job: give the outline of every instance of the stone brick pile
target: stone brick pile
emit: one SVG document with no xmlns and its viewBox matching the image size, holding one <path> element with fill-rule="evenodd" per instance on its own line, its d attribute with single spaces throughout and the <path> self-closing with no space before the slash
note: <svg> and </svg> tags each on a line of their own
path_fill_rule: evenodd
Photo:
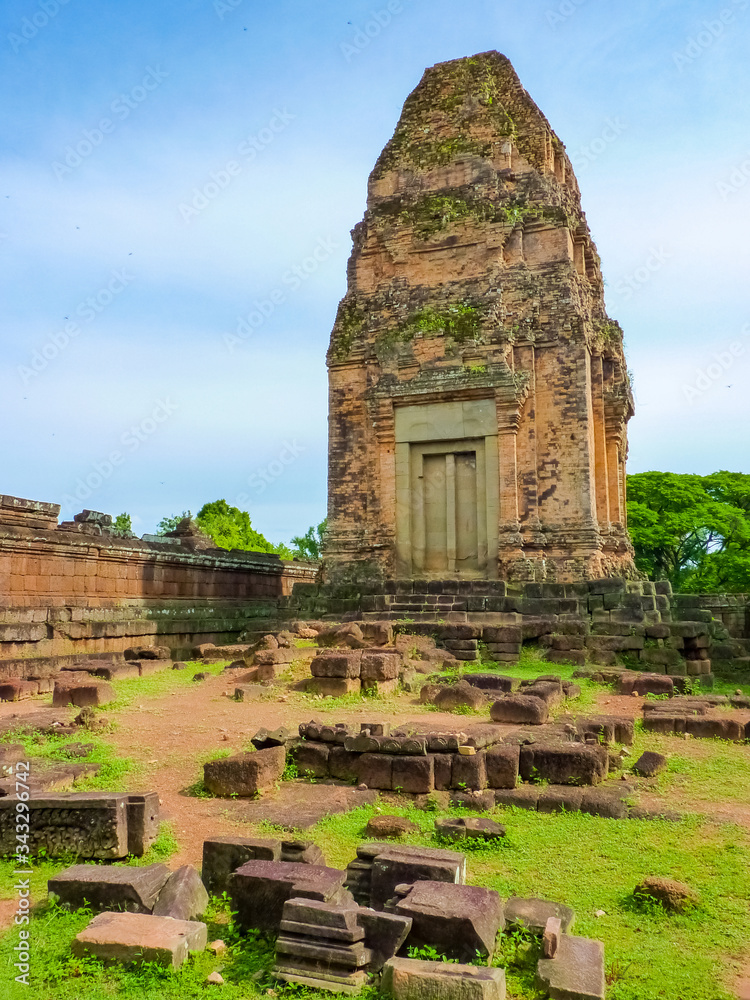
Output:
<svg viewBox="0 0 750 1000">
<path fill-rule="evenodd" d="M 105 659 L 96 657 L 76 658 L 45 668 L 42 677 L 8 677 L 0 682 L 0 701 L 18 701 L 53 692 L 53 706 L 101 707 L 114 700 L 115 693 L 109 682 L 116 680 L 148 675 L 155 672 L 172 668 L 169 647 L 156 646 L 129 648 L 123 653 L 124 659 L 116 658 Z"/>
<path fill-rule="evenodd" d="M 82 793 L 33 795 L 28 799 L 29 849 L 31 855 L 45 854 L 51 858 L 74 854 L 82 858 L 111 860 L 124 858 L 128 855 L 142 856 L 156 839 L 159 827 L 159 798 L 156 792 L 141 794 L 115 794 L 103 792 L 86 792 Z M 19 800 L 15 794 L 0 798 L 0 856 L 11 856 L 17 848 L 16 831 L 16 806 Z"/>
<path fill-rule="evenodd" d="M 643 724 L 645 730 L 666 734 L 683 734 L 697 738 L 715 738 L 742 743 L 750 738 L 750 716 L 747 711 L 750 706 L 750 699 L 744 696 L 729 698 L 725 696 L 711 695 L 694 697 L 677 697 L 661 702 L 645 702 L 643 708 Z M 737 710 L 734 714 L 718 709 L 732 708 Z"/>
<path fill-rule="evenodd" d="M 61 872 L 48 881 L 48 891 L 62 904 L 74 909 L 87 906 L 99 912 L 72 942 L 73 954 L 129 964 L 133 962 L 152 962 L 174 968 L 184 964 L 190 952 L 203 951 L 207 942 L 207 927 L 198 919 L 208 907 L 209 896 L 197 872 L 189 865 L 172 872 L 162 863 L 143 867 L 107 867 L 96 865 L 76 865 Z"/>
<path fill-rule="evenodd" d="M 76 864 L 48 880 L 49 893 L 71 909 L 88 905 L 97 913 L 71 944 L 74 954 L 124 963 L 153 962 L 177 969 L 191 953 L 206 948 L 207 929 L 200 919 L 212 895 L 227 891 L 240 932 L 262 931 L 277 938 L 272 975 L 284 981 L 337 992 L 356 993 L 380 972 L 383 993 L 406 1000 L 413 996 L 470 998 L 476 995 L 503 1000 L 505 985 L 503 969 L 458 963 L 492 960 L 500 933 L 522 927 L 540 939 L 543 955 L 538 967 L 538 983 L 554 982 L 559 996 L 573 996 L 571 983 L 586 981 L 587 999 L 603 998 L 603 951 L 600 943 L 568 935 L 575 916 L 568 907 L 546 900 L 512 898 L 504 902 L 495 890 L 466 885 L 466 856 L 457 851 L 377 843 L 361 845 L 345 871 L 325 866 L 320 850 L 309 842 L 222 837 L 205 842 L 202 878 L 189 865 L 172 872 L 161 863 L 139 868 Z M 410 948 L 434 948 L 450 962 L 425 962 L 401 957 Z"/>
<path fill-rule="evenodd" d="M 466 727 L 463 732 L 441 732 L 419 731 L 418 727 L 390 731 L 387 724 L 362 724 L 360 732 L 354 725 L 312 722 L 300 725 L 300 739 L 288 747 L 301 777 L 330 778 L 357 783 L 370 788 L 422 795 L 437 791 L 515 789 L 519 778 L 524 781 L 541 780 L 562 784 L 598 785 L 609 773 L 608 742 L 633 743 L 633 721 L 611 717 L 596 717 L 547 726 L 543 734 L 485 724 Z M 545 705 L 543 698 L 529 694 L 528 703 Z"/>
</svg>

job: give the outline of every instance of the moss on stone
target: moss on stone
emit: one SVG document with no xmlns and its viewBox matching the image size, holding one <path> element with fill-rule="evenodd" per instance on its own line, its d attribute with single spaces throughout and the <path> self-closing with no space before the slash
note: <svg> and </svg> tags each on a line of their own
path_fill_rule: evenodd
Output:
<svg viewBox="0 0 750 1000">
<path fill-rule="evenodd" d="M 564 207 L 536 206 L 516 199 L 506 203 L 497 203 L 485 198 L 479 198 L 448 192 L 442 195 L 428 195 L 414 202 L 407 202 L 397 198 L 379 205 L 374 214 L 374 221 L 389 224 L 400 222 L 413 226 L 415 236 L 421 240 L 426 240 L 456 223 L 471 220 L 477 222 L 500 223 L 511 226 L 528 221 L 544 221 L 557 226 L 571 226 L 571 221 Z"/>
<path fill-rule="evenodd" d="M 342 360 L 347 357 L 356 338 L 363 332 L 365 316 L 362 308 L 355 302 L 342 301 L 339 307 L 332 336 L 331 353 L 338 360 Z"/>
<path fill-rule="evenodd" d="M 481 317 L 478 308 L 462 303 L 456 303 L 441 310 L 428 306 L 411 314 L 405 322 L 380 334 L 375 340 L 376 353 L 389 353 L 399 344 L 408 343 L 420 336 L 425 337 L 445 336 L 455 344 L 481 340 Z"/>
</svg>

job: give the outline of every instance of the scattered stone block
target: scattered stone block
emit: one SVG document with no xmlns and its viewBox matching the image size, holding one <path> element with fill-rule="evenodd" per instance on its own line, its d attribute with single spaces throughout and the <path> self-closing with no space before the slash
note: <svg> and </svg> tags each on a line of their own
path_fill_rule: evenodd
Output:
<svg viewBox="0 0 750 1000">
<path fill-rule="evenodd" d="M 505 1000 L 506 994 L 505 974 L 502 969 L 450 963 L 424 961 L 405 958 L 392 958 L 384 966 L 381 984 L 382 993 L 396 1000 Z"/>
<path fill-rule="evenodd" d="M 148 793 L 131 793 L 127 795 L 127 820 L 128 854 L 139 857 L 146 853 L 158 836 L 160 823 L 160 804 L 158 792 Z"/>
<path fill-rule="evenodd" d="M 473 686 L 475 686 L 485 691 L 508 693 L 512 693 L 518 690 L 521 683 L 520 679 L 505 676 L 500 674 L 492 673 L 479 673 L 475 674 L 467 674 L 464 679 Z"/>
<path fill-rule="evenodd" d="M 597 745 L 571 744 L 558 747 L 536 745 L 524 748 L 530 759 L 531 767 L 538 778 L 556 784 L 597 785 L 604 779 L 608 772 L 608 753 L 604 747 Z"/>
<path fill-rule="evenodd" d="M 388 909 L 412 919 L 412 926 L 407 943 L 419 947 L 431 945 L 447 956 L 462 961 L 472 961 L 478 954 L 484 957 L 493 956 L 497 932 L 504 926 L 503 906 L 499 895 L 496 891 L 480 887 L 419 880 L 397 901 L 388 904 Z"/>
<path fill-rule="evenodd" d="M 543 940 L 542 944 L 543 950 L 543 957 L 548 959 L 554 958 L 559 946 L 560 938 L 562 932 L 561 921 L 559 917 L 548 917 L 543 934 Z"/>
<path fill-rule="evenodd" d="M 604 1000 L 605 990 L 604 947 L 600 941 L 565 934 L 560 937 L 555 957 L 539 959 L 537 971 L 537 984 L 556 1000 Z"/>
<path fill-rule="evenodd" d="M 89 706 L 98 707 L 109 703 L 115 699 L 115 692 L 113 687 L 105 681 L 78 683 L 70 684 L 63 681 L 56 681 L 53 693 L 53 707 L 64 707 L 70 705 L 81 707 Z"/>
<path fill-rule="evenodd" d="M 633 894 L 637 897 L 645 898 L 660 904 L 666 909 L 673 912 L 682 913 L 688 912 L 696 907 L 699 902 L 699 895 L 689 886 L 676 880 L 651 876 L 646 878 L 636 886 Z"/>
<path fill-rule="evenodd" d="M 427 755 L 423 756 L 394 756 L 392 767 L 392 788 L 411 794 L 427 794 L 435 788 L 435 755 Z"/>
<path fill-rule="evenodd" d="M 75 938 L 72 945 L 73 953 L 78 956 L 92 955 L 97 958 L 127 964 L 142 962 L 154 962 L 163 966 L 178 968 L 186 961 L 190 952 L 201 952 L 207 944 L 207 929 L 204 923 L 131 912 L 104 912 L 99 914 Z"/>
<path fill-rule="evenodd" d="M 396 885 L 425 881 L 463 884 L 465 880 L 466 866 L 466 859 L 464 855 L 454 851 L 419 847 L 375 845 L 379 853 L 373 858 L 370 874 L 370 906 L 377 910 L 382 910 L 387 902 L 394 896 Z"/>
<path fill-rule="evenodd" d="M 482 690 L 472 685 L 465 680 L 461 680 L 456 685 L 441 686 L 434 698 L 434 704 L 443 711 L 454 711 L 458 708 L 463 707 L 478 710 L 484 708 L 487 703 L 487 697 Z"/>
<path fill-rule="evenodd" d="M 140 845 L 135 842 L 131 845 L 129 829 L 128 795 L 109 795 L 105 793 L 75 793 L 71 794 L 47 794 L 29 799 L 30 829 L 28 845 L 32 855 L 44 852 L 50 857 L 72 854 L 84 857 L 106 860 L 121 859 Z M 0 856 L 12 855 L 17 847 L 15 823 L 16 819 L 15 798 L 9 795 L 0 798 Z"/>
<path fill-rule="evenodd" d="M 363 651 L 361 655 L 360 676 L 363 681 L 385 681 L 397 679 L 401 665 L 401 656 L 396 650 L 368 649 Z"/>
<path fill-rule="evenodd" d="M 333 778 L 355 784 L 359 783 L 359 772 L 357 766 L 360 754 L 349 752 L 341 745 L 332 745 L 328 757 L 328 773 Z"/>
<path fill-rule="evenodd" d="M 450 798 L 450 805 L 467 809 L 477 812 L 486 812 L 494 808 L 495 802 L 495 792 L 492 790 L 456 790 L 451 793 Z"/>
<path fill-rule="evenodd" d="M 549 813 L 558 812 L 572 812 L 580 810 L 584 792 L 583 788 L 572 786 L 560 786 L 550 785 L 539 789 L 537 808 L 539 812 Z"/>
<path fill-rule="evenodd" d="M 106 867 L 98 865 L 75 865 L 59 873 L 48 881 L 48 892 L 58 897 L 60 903 L 77 910 L 87 904 L 94 910 L 105 910 L 120 909 L 136 913 L 150 913 L 161 891 L 171 874 L 164 864 L 153 864 L 145 867 Z"/>
<path fill-rule="evenodd" d="M 481 790 L 487 788 L 486 754 L 482 753 L 469 756 L 458 753 L 452 755 L 451 789 L 464 789 Z"/>
<path fill-rule="evenodd" d="M 288 899 L 301 898 L 337 903 L 352 899 L 344 885 L 346 872 L 322 866 L 260 860 L 247 862 L 228 877 L 228 890 L 232 904 L 232 910 L 237 913 L 237 922 L 243 930 L 255 929 L 278 934 L 284 904 Z"/>
<path fill-rule="evenodd" d="M 295 746 L 294 757 L 299 775 L 306 777 L 326 777 L 329 773 L 329 767 L 328 763 L 331 750 L 331 744 L 307 740 L 303 740 Z"/>
<path fill-rule="evenodd" d="M 542 725 L 547 722 L 549 715 L 549 707 L 543 699 L 536 697 L 524 695 L 509 695 L 495 702 L 490 708 L 490 717 L 495 722 L 522 724 Z"/>
<path fill-rule="evenodd" d="M 605 818 L 616 819 L 622 819 L 628 816 L 628 806 L 625 798 L 632 792 L 632 788 L 624 786 L 610 789 L 586 788 L 583 792 L 580 808 L 581 812 Z"/>
<path fill-rule="evenodd" d="M 312 841 L 308 840 L 303 840 L 299 841 L 281 841 L 281 861 L 305 864 L 321 865 L 325 866 L 325 861 L 322 849 Z"/>
<path fill-rule="evenodd" d="M 39 683 L 35 681 L 31 681 L 19 679 L 12 679 L 0 683 L 0 701 L 9 702 L 14 702 L 23 700 L 33 697 L 39 693 Z"/>
<path fill-rule="evenodd" d="M 372 972 L 379 972 L 387 961 L 395 956 L 406 940 L 412 925 L 411 918 L 395 913 L 382 913 L 366 908 L 360 908 L 356 919 L 365 932 L 365 943 L 371 953 L 367 969 Z"/>
<path fill-rule="evenodd" d="M 137 661 L 140 676 L 145 676 L 154 674 L 172 668 L 172 661 L 169 659 L 142 659 Z"/>
<path fill-rule="evenodd" d="M 494 797 L 496 805 L 513 806 L 520 808 L 528 809 L 533 811 L 537 810 L 539 794 L 539 787 L 531 785 L 525 785 L 512 789 L 500 789 L 494 790 Z"/>
<path fill-rule="evenodd" d="M 519 769 L 519 757 L 520 749 L 518 745 L 501 745 L 492 747 L 486 751 L 485 762 L 488 787 L 495 789 L 510 789 L 516 787 Z"/>
<path fill-rule="evenodd" d="M 672 678 L 665 675 L 652 673 L 634 674 L 625 673 L 620 676 L 618 688 L 618 693 L 625 695 L 630 695 L 634 694 L 643 695 L 650 693 L 657 695 L 666 695 L 670 697 L 674 695 L 674 682 Z"/>
<path fill-rule="evenodd" d="M 506 830 L 504 826 L 490 819 L 471 817 L 460 817 L 456 818 L 447 818 L 436 822 L 435 827 L 436 835 L 443 839 L 452 841 L 469 840 L 482 840 L 489 841 L 496 840 L 505 836 Z"/>
<path fill-rule="evenodd" d="M 556 902 L 534 898 L 511 897 L 505 904 L 504 909 L 506 925 L 512 927 L 523 926 L 531 933 L 541 937 L 550 918 L 560 919 L 562 932 L 567 933 L 572 928 L 575 918 L 574 912 L 571 908 Z"/>
<path fill-rule="evenodd" d="M 285 765 L 286 755 L 284 747 L 278 746 L 254 752 L 243 753 L 230 757 L 209 762 L 204 765 L 204 785 L 211 794 L 221 797 L 236 795 L 240 797 L 251 797 L 271 789 L 281 778 Z"/>
<path fill-rule="evenodd" d="M 385 680 L 361 679 L 361 690 L 372 697 L 387 697 L 396 693 L 399 686 L 399 679 Z"/>
<path fill-rule="evenodd" d="M 234 691 L 234 698 L 238 701 L 246 701 L 257 700 L 269 691 L 269 688 L 266 684 L 244 683 L 235 686 Z"/>
<path fill-rule="evenodd" d="M 745 725 L 741 722 L 732 718 L 712 718 L 696 717 L 685 719 L 685 732 L 697 738 L 716 738 L 731 741 L 742 741 L 745 737 Z"/>
<path fill-rule="evenodd" d="M 318 653 L 312 661 L 310 665 L 312 676 L 316 678 L 327 678 L 354 679 L 360 677 L 361 661 L 362 653 L 358 650 Z"/>
<path fill-rule="evenodd" d="M 633 765 L 632 768 L 635 774 L 645 777 L 653 777 L 663 772 L 667 765 L 667 758 L 659 753 L 651 751 L 645 751 Z"/>
<path fill-rule="evenodd" d="M 313 677 L 308 684 L 308 690 L 326 697 L 342 697 L 346 695 L 356 693 L 361 690 L 361 683 L 359 678 Z"/>
<path fill-rule="evenodd" d="M 91 672 L 96 676 L 108 681 L 128 679 L 140 676 L 140 671 L 137 664 L 125 662 L 127 663 L 119 663 L 105 664 L 97 667 Z"/>
<path fill-rule="evenodd" d="M 273 839 L 256 839 L 224 836 L 212 838 L 203 842 L 201 878 L 210 895 L 219 895 L 226 890 L 229 876 L 246 862 L 252 860 L 281 861 L 282 843 Z"/>
<path fill-rule="evenodd" d="M 130 647 L 125 650 L 123 655 L 125 660 L 139 660 L 143 659 L 160 660 L 171 660 L 171 651 L 169 647 L 165 645 L 156 645 L 154 646 L 148 646 Z"/>
<path fill-rule="evenodd" d="M 360 783 L 371 789 L 391 790 L 393 786 L 393 763 L 397 758 L 392 755 L 376 753 L 363 753 L 356 764 Z"/>
<path fill-rule="evenodd" d="M 179 920 L 190 921 L 195 920 L 202 916 L 208 906 L 209 896 L 197 871 L 191 865 L 185 865 L 173 872 L 161 890 L 152 911 L 155 916 L 170 917 Z"/>
<path fill-rule="evenodd" d="M 399 838 L 412 833 L 419 833 L 419 828 L 416 824 L 404 817 L 389 815 L 373 815 L 365 828 L 365 835 L 380 838 Z"/>
</svg>

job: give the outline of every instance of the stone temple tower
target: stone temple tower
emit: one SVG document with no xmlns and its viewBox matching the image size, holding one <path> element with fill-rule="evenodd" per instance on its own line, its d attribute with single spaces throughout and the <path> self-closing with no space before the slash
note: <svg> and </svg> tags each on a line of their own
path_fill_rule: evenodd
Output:
<svg viewBox="0 0 750 1000">
<path fill-rule="evenodd" d="M 394 134 L 370 175 L 366 216 L 354 229 L 346 295 L 340 303 L 329 347 L 329 522 L 324 571 L 329 582 L 388 579 L 457 579 L 572 582 L 599 577 L 636 575 L 626 526 L 625 495 L 626 424 L 634 411 L 620 327 L 606 316 L 599 259 L 581 208 L 579 188 L 564 147 L 521 84 L 508 59 L 495 51 L 432 66 L 406 101 Z"/>
</svg>

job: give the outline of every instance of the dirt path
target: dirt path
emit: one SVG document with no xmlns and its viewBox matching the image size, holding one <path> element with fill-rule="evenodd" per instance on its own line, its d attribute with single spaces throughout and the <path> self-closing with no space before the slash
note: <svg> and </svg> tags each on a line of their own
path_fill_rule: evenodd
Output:
<svg viewBox="0 0 750 1000">
<path fill-rule="evenodd" d="M 170 861 L 170 865 L 200 864 L 203 840 L 209 835 L 252 834 L 241 820 L 237 803 L 216 799 L 202 799 L 186 795 L 185 790 L 200 778 L 202 762 L 218 751 L 240 752 L 259 728 L 273 729 L 283 725 L 295 732 L 301 722 L 317 717 L 343 722 L 390 721 L 394 724 L 413 722 L 455 729 L 462 717 L 447 713 L 425 712 L 412 696 L 405 695 L 395 703 L 389 702 L 390 717 L 377 703 L 342 709 L 331 714 L 324 702 L 307 704 L 280 688 L 277 701 L 237 702 L 225 695 L 235 687 L 225 675 L 218 675 L 185 689 L 143 702 L 142 706 L 125 709 L 113 716 L 118 728 L 109 738 L 123 756 L 130 757 L 143 765 L 142 790 L 157 790 L 160 796 L 163 818 L 174 822 L 179 851 Z M 473 717 L 466 724 L 483 721 Z"/>
</svg>

